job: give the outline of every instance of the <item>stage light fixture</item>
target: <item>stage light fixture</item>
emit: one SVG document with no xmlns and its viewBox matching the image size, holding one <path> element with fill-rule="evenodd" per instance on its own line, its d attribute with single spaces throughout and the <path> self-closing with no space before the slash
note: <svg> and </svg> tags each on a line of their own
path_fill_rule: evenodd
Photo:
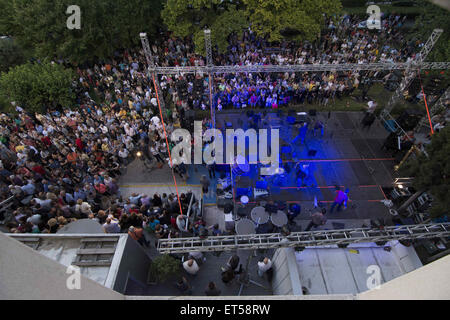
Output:
<svg viewBox="0 0 450 320">
<path fill-rule="evenodd" d="M 142 156 L 142 152 L 138 151 L 136 154 L 137 157 L 141 157 Z"/>
</svg>

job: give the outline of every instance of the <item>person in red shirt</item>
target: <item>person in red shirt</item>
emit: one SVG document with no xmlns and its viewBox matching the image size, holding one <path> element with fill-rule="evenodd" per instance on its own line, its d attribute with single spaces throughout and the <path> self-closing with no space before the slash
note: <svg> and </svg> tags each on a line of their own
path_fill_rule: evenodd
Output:
<svg viewBox="0 0 450 320">
<path fill-rule="evenodd" d="M 77 147 L 79 151 L 83 151 L 84 147 L 84 145 L 81 139 L 78 137 L 75 142 Z"/>
<path fill-rule="evenodd" d="M 46 175 L 46 171 L 45 170 L 41 165 L 35 164 L 34 165 L 32 168 L 32 172 L 33 171 L 41 175 L 41 176 L 45 176 Z"/>
<path fill-rule="evenodd" d="M 67 160 L 73 164 L 75 164 L 75 163 L 77 160 L 78 156 L 76 152 L 72 152 L 67 155 Z"/>
<path fill-rule="evenodd" d="M 104 184 L 100 183 L 96 183 L 94 187 L 97 191 L 98 192 L 101 194 L 105 194 L 107 192 L 107 188 Z"/>
<path fill-rule="evenodd" d="M 50 147 L 52 143 L 51 142 L 50 138 L 47 136 L 43 136 L 41 139 L 42 142 L 48 147 Z"/>
</svg>

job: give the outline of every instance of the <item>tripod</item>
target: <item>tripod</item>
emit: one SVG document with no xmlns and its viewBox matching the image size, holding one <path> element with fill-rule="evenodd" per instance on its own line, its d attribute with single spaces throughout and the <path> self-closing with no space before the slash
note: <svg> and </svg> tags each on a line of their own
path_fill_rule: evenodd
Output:
<svg viewBox="0 0 450 320">
<path fill-rule="evenodd" d="M 251 279 L 251 278 L 248 272 L 248 268 L 253 255 L 256 254 L 255 249 L 252 254 L 248 256 L 246 265 L 245 267 L 239 276 L 238 280 L 241 285 L 239 291 L 238 296 L 240 296 L 243 290 L 244 286 L 248 286 L 251 284 L 258 286 L 266 290 L 270 290 L 270 289 L 255 281 Z"/>
</svg>

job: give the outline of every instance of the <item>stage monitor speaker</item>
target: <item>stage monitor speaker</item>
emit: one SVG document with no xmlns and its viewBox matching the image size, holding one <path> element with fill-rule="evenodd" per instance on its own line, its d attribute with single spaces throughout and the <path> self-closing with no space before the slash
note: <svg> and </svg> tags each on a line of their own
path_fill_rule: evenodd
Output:
<svg viewBox="0 0 450 320">
<path fill-rule="evenodd" d="M 312 150 L 312 149 L 308 151 L 308 156 L 311 157 L 315 157 L 317 152 L 317 150 Z"/>
<path fill-rule="evenodd" d="M 313 117 L 317 115 L 317 111 L 315 109 L 311 109 L 310 111 L 309 109 L 309 116 L 312 116 Z"/>
</svg>

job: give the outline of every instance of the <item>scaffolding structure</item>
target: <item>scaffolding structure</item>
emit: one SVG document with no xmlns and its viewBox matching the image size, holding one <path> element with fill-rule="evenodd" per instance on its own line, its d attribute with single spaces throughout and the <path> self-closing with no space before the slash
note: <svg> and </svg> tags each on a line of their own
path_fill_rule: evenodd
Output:
<svg viewBox="0 0 450 320">
<path fill-rule="evenodd" d="M 397 102 L 399 101 L 403 94 L 403 93 L 417 76 L 421 69 L 426 69 L 424 66 L 424 61 L 428 55 L 443 32 L 443 29 L 434 29 L 431 35 L 421 50 L 415 57 L 412 62 L 420 67 L 419 68 L 415 68 L 412 66 L 406 69 L 405 74 L 399 86 L 389 100 L 383 111 L 385 113 L 389 113 Z"/>
<path fill-rule="evenodd" d="M 431 51 L 443 32 L 443 29 L 434 29 L 431 35 L 420 51 L 414 58 L 407 62 L 382 62 L 362 64 L 315 64 L 293 65 L 260 65 L 240 66 L 236 65 L 224 66 L 214 66 L 212 58 L 211 31 L 208 29 L 204 31 L 206 55 L 206 66 L 188 66 L 164 67 L 156 66 L 153 61 L 147 39 L 146 34 L 141 33 L 141 38 L 148 65 L 148 71 L 155 76 L 156 81 L 156 86 L 160 89 L 157 75 L 167 75 L 207 73 L 209 81 L 209 97 L 211 113 L 211 120 L 213 128 L 215 128 L 215 109 L 212 102 L 212 88 L 213 84 L 212 79 L 212 74 L 241 73 L 271 73 L 318 72 L 359 71 L 401 70 L 405 70 L 405 76 L 397 89 L 390 98 L 380 115 L 380 119 L 385 122 L 388 120 L 395 120 L 389 113 L 402 96 L 403 92 L 407 89 L 420 70 L 443 69 L 450 69 L 450 62 L 425 62 L 426 58 Z M 397 122 L 397 132 L 411 139 Z"/>
<path fill-rule="evenodd" d="M 424 62 L 442 33 L 443 29 L 435 29 L 430 37 L 415 58 L 406 62 L 382 62 L 362 64 L 320 64 L 284 65 L 214 66 L 212 61 L 211 30 L 205 30 L 206 66 L 161 67 L 155 65 L 145 32 L 140 34 L 141 39 L 148 66 L 148 73 L 152 75 L 153 80 L 157 94 L 161 91 L 157 75 L 174 75 L 208 73 L 211 113 L 211 122 L 215 128 L 215 114 L 212 102 L 212 75 L 230 73 L 272 73 L 315 72 L 405 70 L 405 77 L 382 111 L 379 118 L 385 122 L 392 119 L 397 127 L 397 133 L 411 139 L 395 120 L 390 113 L 393 107 L 417 75 L 420 70 L 443 69 L 450 69 L 450 62 Z M 370 242 L 411 239 L 432 238 L 450 235 L 450 224 L 439 224 L 437 225 L 424 225 L 393 227 L 387 227 L 382 230 L 359 229 L 323 231 L 293 233 L 288 236 L 277 234 L 215 237 L 206 239 L 194 238 L 160 239 L 158 243 L 158 250 L 162 253 L 175 253 L 191 251 L 219 251 L 241 249 L 270 248 L 311 246 L 335 244 L 347 244 L 361 242 Z M 165 110 L 164 99 L 159 99 L 162 109 Z"/>
<path fill-rule="evenodd" d="M 446 102 L 450 100 L 450 87 L 448 87 L 446 91 L 444 93 L 440 98 L 439 100 L 434 103 L 430 110 L 430 118 L 442 111 L 445 110 L 446 106 Z M 425 115 L 420 121 L 415 131 L 419 132 L 421 128 L 425 126 L 429 128 L 430 127 L 429 122 L 428 116 Z"/>
<path fill-rule="evenodd" d="M 411 240 L 450 237 L 450 223 L 442 223 L 440 224 L 406 225 L 400 226 L 388 226 L 381 229 L 362 228 L 335 230 L 327 230 L 303 232 L 295 232 L 285 235 L 279 233 L 271 234 L 234 235 L 226 236 L 213 236 L 203 239 L 198 237 L 186 238 L 159 239 L 157 250 L 162 254 L 171 254 L 193 252 L 214 252 L 239 250 L 269 249 L 284 248 L 290 247 L 299 248 L 334 245 L 343 246 L 356 243 L 373 242 L 377 243 L 395 240 Z"/>
<path fill-rule="evenodd" d="M 369 71 L 392 70 L 416 70 L 420 69 L 424 70 L 433 69 L 450 69 L 450 62 L 427 62 L 419 63 L 414 60 L 409 62 L 381 62 L 362 64 L 347 63 L 343 64 L 313 64 L 291 65 L 249 65 L 209 66 L 189 66 L 161 67 L 157 66 L 151 67 L 149 71 L 159 74 L 171 75 L 182 74 L 213 73 L 217 74 L 236 73 L 267 73 L 320 72 L 325 72 L 329 71 L 333 72 L 342 71 Z"/>
</svg>

